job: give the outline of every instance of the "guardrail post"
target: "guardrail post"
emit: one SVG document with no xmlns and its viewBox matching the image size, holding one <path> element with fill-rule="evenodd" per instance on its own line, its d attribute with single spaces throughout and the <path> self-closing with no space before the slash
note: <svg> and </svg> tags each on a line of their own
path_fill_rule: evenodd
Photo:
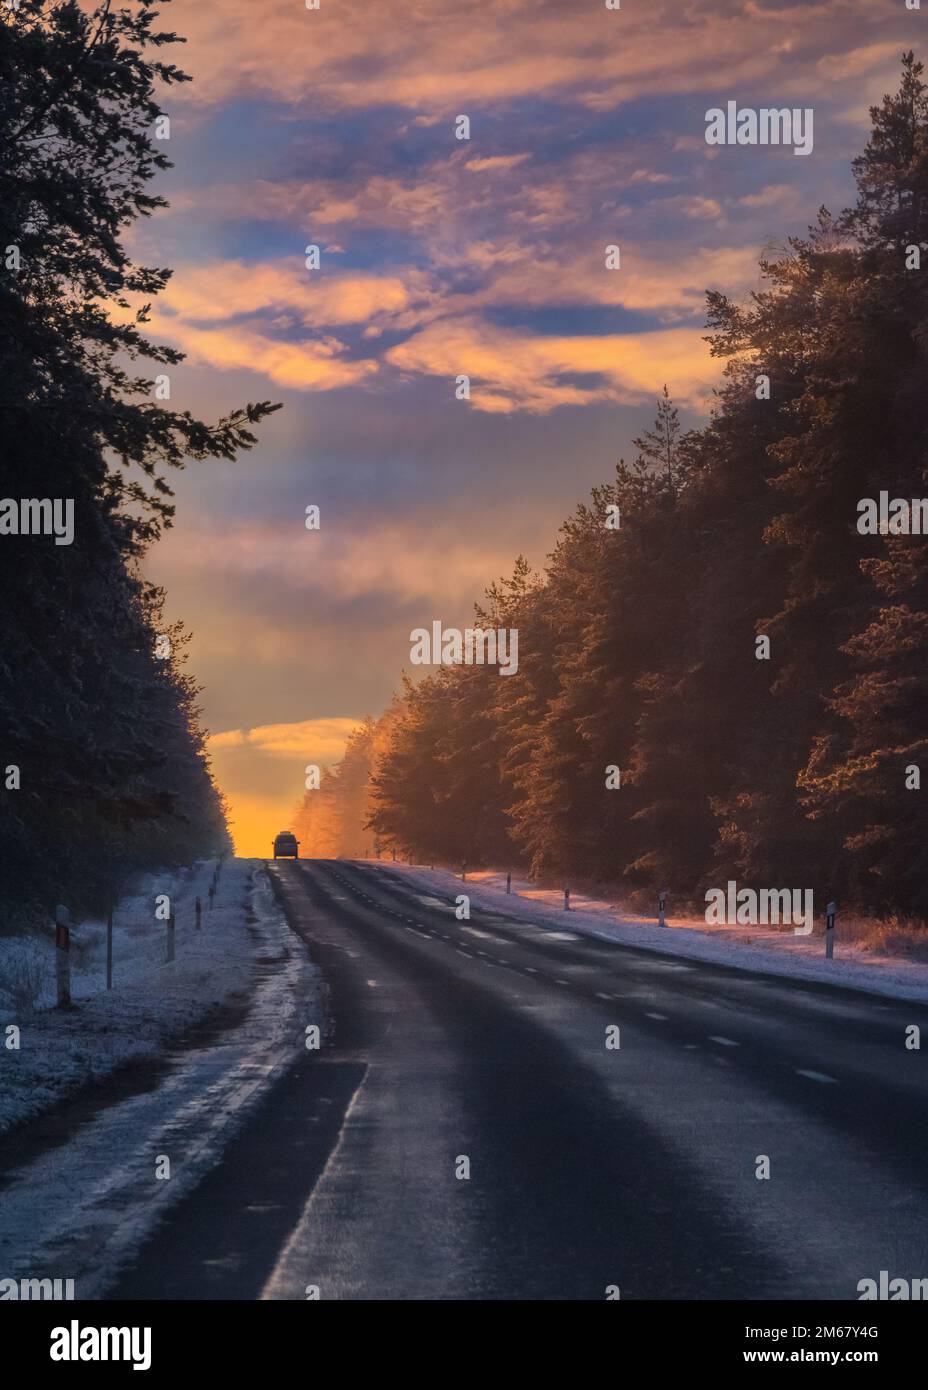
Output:
<svg viewBox="0 0 928 1390">
<path fill-rule="evenodd" d="M 825 955 L 827 960 L 833 958 L 835 928 L 836 916 L 836 904 L 832 901 L 827 904 L 826 909 Z"/>
</svg>

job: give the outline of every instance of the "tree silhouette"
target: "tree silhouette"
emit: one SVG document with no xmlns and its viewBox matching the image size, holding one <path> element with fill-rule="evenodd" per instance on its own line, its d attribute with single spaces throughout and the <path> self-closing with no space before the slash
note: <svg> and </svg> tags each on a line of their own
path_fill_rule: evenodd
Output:
<svg viewBox="0 0 928 1390">
<path fill-rule="evenodd" d="M 174 514 L 168 473 L 190 459 L 231 458 L 257 441 L 251 427 L 276 407 L 267 402 L 245 405 L 210 425 L 164 401 L 150 369 L 174 369 L 183 355 L 145 337 L 151 301 L 169 280 L 169 270 L 135 265 L 124 246 L 124 232 L 165 203 L 147 187 L 169 163 L 153 138 L 161 114 L 153 85 L 186 82 L 186 75 L 158 55 L 179 38 L 154 28 L 157 12 L 144 4 L 82 6 L 71 0 L 22 0 L 18 8 L 0 11 L 0 385 L 0 496 L 68 499 L 74 506 L 74 544 L 59 547 L 47 536 L 0 534 L 0 588 L 4 594 L 0 694 L 0 741 L 4 764 L 20 767 L 20 787 L 2 789 L 0 901 L 45 905 L 62 896 L 78 907 L 98 900 L 113 872 L 210 851 L 227 843 L 221 803 L 210 777 L 192 682 L 183 674 L 183 634 L 174 628 L 169 655 L 155 650 L 164 628 L 161 593 L 140 578 L 137 561 Z"/>
</svg>

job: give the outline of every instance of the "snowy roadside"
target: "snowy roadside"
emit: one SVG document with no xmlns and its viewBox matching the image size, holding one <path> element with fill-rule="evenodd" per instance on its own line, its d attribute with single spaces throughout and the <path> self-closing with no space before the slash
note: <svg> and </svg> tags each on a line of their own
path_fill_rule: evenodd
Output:
<svg viewBox="0 0 928 1390">
<path fill-rule="evenodd" d="M 34 1057 L 29 1069 L 44 1079 L 56 1063 L 54 1048 L 84 1048 L 74 1079 L 83 1079 L 89 1063 L 103 1071 L 132 1055 L 163 1052 L 168 1068 L 159 1085 L 108 1104 L 78 1126 L 69 1125 L 62 1141 L 4 1175 L 0 1220 L 0 1275 L 3 1279 L 56 1278 L 73 1280 L 77 1299 L 100 1297 L 167 1210 L 201 1180 L 273 1084 L 305 1050 L 307 1025 L 325 1026 L 322 979 L 287 926 L 260 861 L 230 861 L 223 870 L 217 900 L 201 942 L 178 943 L 175 965 L 157 969 L 157 982 L 148 979 L 82 1007 L 73 1015 L 36 1015 L 49 1029 L 24 1032 L 23 1055 Z M 171 1049 L 170 1038 L 215 1006 L 248 993 L 247 1016 L 238 1025 Z M 85 1030 L 58 1038 L 55 1019 L 70 1023 L 83 1017 Z M 116 1038 L 112 1058 L 106 1048 L 106 1028 Z"/>
<path fill-rule="evenodd" d="M 216 1008 L 247 997 L 254 949 L 247 922 L 253 869 L 247 861 L 229 861 L 221 872 L 212 911 L 207 898 L 215 861 L 207 861 L 177 875 L 147 875 L 133 896 L 119 901 L 114 914 L 113 991 L 106 991 L 105 926 L 100 922 L 84 921 L 72 930 L 71 995 L 77 1006 L 72 1012 L 55 1011 L 55 949 L 52 941 L 30 942 L 25 952 L 42 985 L 34 1009 L 16 1008 L 4 992 L 4 982 L 22 965 L 23 943 L 17 939 L 0 939 L 0 1103 L 0 1133 L 41 1112 L 84 1082 L 102 1077 L 124 1063 L 163 1052 L 171 1040 Z M 174 963 L 166 963 L 166 923 L 155 918 L 155 899 L 169 894 L 176 919 Z M 195 931 L 194 901 L 198 895 L 203 902 L 202 930 Z M 19 1029 L 18 1048 L 11 1046 L 10 1024 Z"/>
<path fill-rule="evenodd" d="M 538 888 L 513 876 L 511 894 L 505 894 L 505 874 L 488 871 L 469 871 L 465 883 L 453 872 L 382 860 L 381 867 L 401 875 L 415 888 L 440 896 L 442 902 L 453 903 L 457 894 L 466 893 L 475 907 L 529 922 L 674 956 L 685 957 L 746 970 L 846 987 L 898 998 L 928 1001 L 928 964 L 863 950 L 837 937 L 834 960 L 825 960 L 822 933 L 804 937 L 765 927 L 710 927 L 701 919 L 668 917 L 665 929 L 652 920 L 626 914 L 614 903 L 572 893 L 569 913 L 563 910 L 563 892 Z"/>
</svg>

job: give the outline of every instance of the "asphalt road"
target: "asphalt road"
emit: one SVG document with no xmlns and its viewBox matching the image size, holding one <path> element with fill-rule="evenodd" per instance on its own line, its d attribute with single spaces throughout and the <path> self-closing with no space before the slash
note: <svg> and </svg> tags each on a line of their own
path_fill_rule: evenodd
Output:
<svg viewBox="0 0 928 1390">
<path fill-rule="evenodd" d="M 322 1299 L 594 1299 L 619 1288 L 622 1299 L 856 1299 L 864 1278 L 928 1276 L 928 1139 L 924 1052 L 905 1048 L 907 1026 L 920 1025 L 928 1049 L 926 1006 L 671 958 L 577 935 L 543 927 L 472 908 L 470 921 L 456 921 L 453 902 L 431 897 L 385 866 L 326 861 L 278 862 L 270 866 L 289 920 L 328 979 L 332 1028 L 320 1052 L 301 1058 L 204 1183 L 174 1211 L 111 1296 L 304 1299 L 316 1289 Z"/>
</svg>

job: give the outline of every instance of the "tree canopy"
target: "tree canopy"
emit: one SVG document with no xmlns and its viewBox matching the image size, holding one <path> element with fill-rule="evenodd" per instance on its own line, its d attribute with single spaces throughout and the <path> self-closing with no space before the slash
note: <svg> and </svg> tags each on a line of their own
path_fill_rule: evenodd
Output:
<svg viewBox="0 0 928 1390">
<path fill-rule="evenodd" d="M 162 111 L 157 94 L 190 79 L 164 56 L 181 39 L 155 27 L 162 4 L 23 0 L 0 17 L 0 497 L 66 499 L 73 505 L 74 541 L 60 546 L 51 536 L 0 531 L 0 588 L 4 594 L 0 674 L 0 763 L 3 770 L 0 903 L 27 908 L 65 899 L 78 909 L 101 898 L 127 869 L 214 852 L 228 843 L 223 808 L 209 771 L 193 680 L 183 671 L 185 635 L 163 619 L 164 594 L 143 580 L 138 561 L 174 516 L 170 474 L 190 460 L 231 459 L 257 442 L 252 427 L 277 407 L 266 401 L 237 408 L 212 424 L 169 406 L 169 379 L 183 355 L 146 337 L 151 302 L 169 280 L 169 269 L 136 265 L 126 248 L 126 231 L 165 204 L 150 183 L 169 163 L 153 134 Z"/>
<path fill-rule="evenodd" d="M 857 528 L 862 498 L 918 498 L 928 493 L 928 266 L 928 96 L 920 63 L 907 53 L 899 89 L 871 111 L 872 135 L 853 168 L 859 195 L 854 207 L 834 218 L 823 207 L 812 227 L 759 267 L 763 286 L 742 305 L 715 291 L 707 295 L 711 353 L 726 361 L 725 378 L 707 425 L 683 434 L 666 387 L 654 427 L 634 442 L 639 453 L 565 522 L 544 572 L 533 576 L 521 560 L 511 580 L 489 590 L 489 620 L 519 628 L 520 670 L 503 680 L 488 666 L 443 667 L 406 691 L 391 714 L 391 734 L 370 768 L 371 827 L 377 835 L 415 857 L 503 865 L 514 855 L 540 876 L 570 876 L 692 895 L 728 877 L 774 885 L 807 885 L 881 912 L 928 912 L 928 814 L 920 780 L 928 741 L 928 578 L 925 536 Z"/>
</svg>

